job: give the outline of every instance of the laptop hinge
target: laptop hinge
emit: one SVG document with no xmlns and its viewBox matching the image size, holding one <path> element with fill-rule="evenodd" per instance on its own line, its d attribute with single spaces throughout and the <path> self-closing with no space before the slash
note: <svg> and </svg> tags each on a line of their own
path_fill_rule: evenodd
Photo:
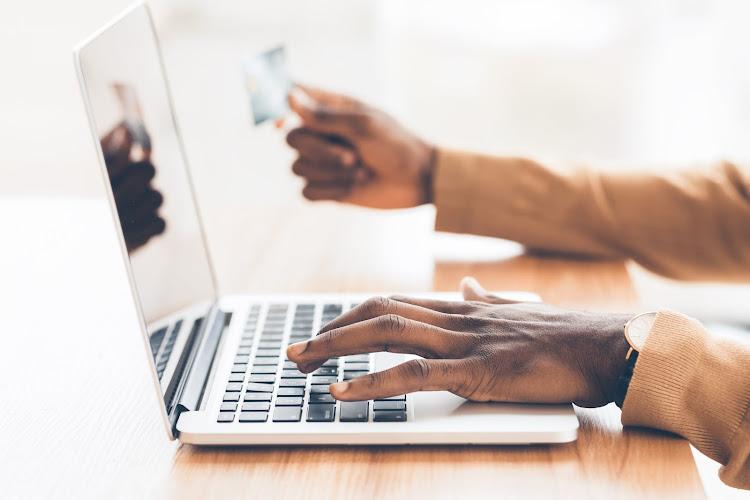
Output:
<svg viewBox="0 0 750 500">
<path fill-rule="evenodd" d="M 219 310 L 216 306 L 212 306 L 204 321 L 191 332 L 180 360 L 183 368 L 171 406 L 167 401 L 168 411 L 173 434 L 178 435 L 176 427 L 180 414 L 185 411 L 194 411 L 199 408 L 205 392 L 216 354 L 224 332 L 229 324 L 232 314 Z"/>
</svg>

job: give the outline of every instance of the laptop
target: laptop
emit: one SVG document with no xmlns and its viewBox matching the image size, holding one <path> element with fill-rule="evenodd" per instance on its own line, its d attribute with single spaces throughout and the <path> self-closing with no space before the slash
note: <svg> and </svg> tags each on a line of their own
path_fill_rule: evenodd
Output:
<svg viewBox="0 0 750 500">
<path fill-rule="evenodd" d="M 170 439 L 201 445 L 306 445 L 479 443 L 483 444 L 560 443 L 576 440 L 578 422 L 571 405 L 529 405 L 469 402 L 448 392 L 413 393 L 381 400 L 346 403 L 335 401 L 328 392 L 329 384 L 403 363 L 407 356 L 390 353 L 363 354 L 330 359 L 312 374 L 303 374 L 284 356 L 287 345 L 310 338 L 326 323 L 369 297 L 359 294 L 219 295 L 181 138 L 174 113 L 156 32 L 147 5 L 137 3 L 77 47 L 73 53 L 82 93 L 102 169 L 145 346 L 160 413 Z M 456 294 L 429 294 L 438 298 L 460 300 Z M 519 294 L 520 299 L 534 300 L 536 296 Z"/>
</svg>

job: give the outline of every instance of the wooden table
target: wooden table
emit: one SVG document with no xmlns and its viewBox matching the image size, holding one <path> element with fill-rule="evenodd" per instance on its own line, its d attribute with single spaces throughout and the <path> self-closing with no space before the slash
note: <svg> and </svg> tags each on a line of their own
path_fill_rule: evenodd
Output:
<svg viewBox="0 0 750 500">
<path fill-rule="evenodd" d="M 582 426 L 577 443 L 551 446 L 290 447 L 255 449 L 201 448 L 168 442 L 161 426 L 134 317 L 105 205 L 100 201 L 0 200 L 0 222 L 13 236 L 6 244 L 0 270 L 4 280 L 2 303 L 11 305 L 0 352 L 0 378 L 5 410 L 0 422 L 0 481 L 3 498 L 51 497 L 188 498 L 463 498 L 471 496 L 501 498 L 704 498 L 704 492 L 686 441 L 655 431 L 621 428 L 618 410 L 612 406 L 595 410 L 577 409 Z M 546 300 L 573 306 L 633 308 L 637 302 L 623 262 L 568 261 L 514 254 L 475 262 L 440 259 L 408 278 L 417 290 L 432 285 L 437 290 L 453 290 L 461 276 L 472 273 L 491 289 L 526 289 L 540 293 Z M 325 290 L 370 290 L 385 287 L 379 265 L 365 266 L 350 255 L 338 255 L 335 245 L 308 247 L 306 257 L 330 256 L 320 264 L 331 272 L 304 273 L 306 261 L 284 236 L 317 230 L 309 219 L 325 213 L 326 224 L 351 217 L 382 217 L 329 208 L 287 212 L 284 225 L 275 225 L 276 238 L 266 242 L 263 265 L 255 278 L 260 287 L 275 275 L 277 289 Z M 363 245 L 381 235 L 371 227 L 352 227 L 351 235 Z M 410 263 L 388 263 L 397 269 Z M 263 259 L 253 255 L 253 265 Z M 403 291 L 403 282 L 392 280 Z"/>
</svg>

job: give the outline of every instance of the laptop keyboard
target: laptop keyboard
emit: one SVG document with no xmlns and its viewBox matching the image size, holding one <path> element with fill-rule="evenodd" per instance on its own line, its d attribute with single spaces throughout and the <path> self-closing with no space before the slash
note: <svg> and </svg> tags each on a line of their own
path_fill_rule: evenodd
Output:
<svg viewBox="0 0 750 500">
<path fill-rule="evenodd" d="M 329 392 L 329 384 L 347 380 L 370 373 L 370 354 L 331 358 L 311 374 L 303 374 L 285 355 L 287 345 L 309 339 L 312 335 L 317 312 L 320 313 L 320 325 L 325 325 L 345 311 L 341 304 L 295 304 L 272 304 L 268 306 L 261 330 L 261 306 L 255 303 L 250 309 L 227 382 L 217 421 L 221 423 L 306 422 L 403 422 L 407 420 L 405 395 L 374 401 L 336 402 Z M 292 321 L 287 338 L 287 321 Z"/>
</svg>

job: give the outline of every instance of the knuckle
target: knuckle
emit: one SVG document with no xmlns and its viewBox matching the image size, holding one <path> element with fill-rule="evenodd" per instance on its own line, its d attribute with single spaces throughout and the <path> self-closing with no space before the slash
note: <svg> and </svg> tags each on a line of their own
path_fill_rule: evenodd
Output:
<svg viewBox="0 0 750 500">
<path fill-rule="evenodd" d="M 296 129 L 289 132 L 286 137 L 286 141 L 289 146 L 296 149 L 298 145 L 300 136 L 301 135 L 301 131 L 297 129 Z"/>
<path fill-rule="evenodd" d="M 390 299 L 385 297 L 379 296 L 377 297 L 373 297 L 369 299 L 362 304 L 366 312 L 374 317 L 383 315 L 387 312 L 390 306 Z"/>
<path fill-rule="evenodd" d="M 408 362 L 403 365 L 407 375 L 411 378 L 422 381 L 429 379 L 431 369 L 429 363 L 424 359 L 416 359 Z"/>
<path fill-rule="evenodd" d="M 399 334 L 404 332 L 406 328 L 407 324 L 406 319 L 396 314 L 386 314 L 378 318 L 379 327 L 385 331 L 391 332 Z"/>
<path fill-rule="evenodd" d="M 336 339 L 340 336 L 340 331 L 336 329 L 318 335 L 313 341 L 310 342 L 311 345 L 317 345 L 317 351 L 324 353 L 331 352 L 334 348 L 336 343 Z"/>
<path fill-rule="evenodd" d="M 367 389 L 377 389 L 383 385 L 384 377 L 382 372 L 375 372 L 361 378 L 362 382 Z"/>
<path fill-rule="evenodd" d="M 292 170 L 294 174 L 299 175 L 303 175 L 305 171 L 305 164 L 304 162 L 300 157 L 293 162 L 292 166 Z"/>
<path fill-rule="evenodd" d="M 479 332 L 483 330 L 486 325 L 486 321 L 482 318 L 474 316 L 466 315 L 456 315 L 454 318 L 457 327 L 461 330 L 467 332 Z"/>
</svg>

